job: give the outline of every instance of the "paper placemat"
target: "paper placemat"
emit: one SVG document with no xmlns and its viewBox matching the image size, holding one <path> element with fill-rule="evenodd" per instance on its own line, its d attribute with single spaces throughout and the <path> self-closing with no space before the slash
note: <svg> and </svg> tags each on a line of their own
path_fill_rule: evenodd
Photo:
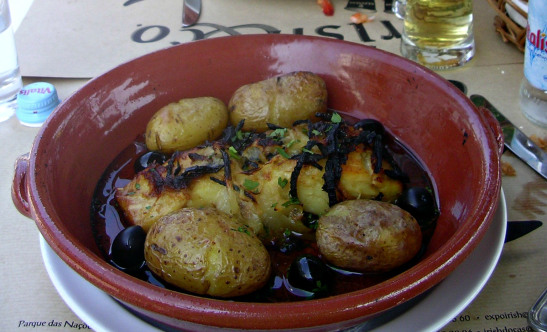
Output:
<svg viewBox="0 0 547 332">
<path fill-rule="evenodd" d="M 124 62 L 153 51 L 196 40 L 241 34 L 265 34 L 269 33 L 300 34 L 340 39 L 378 48 L 398 54 L 403 23 L 390 11 L 386 12 L 384 0 L 375 0 L 376 10 L 346 9 L 347 0 L 333 0 L 335 11 L 333 16 L 325 16 L 315 0 L 203 0 L 201 18 L 197 24 L 188 28 L 182 28 L 182 1 L 123 0 L 81 0 L 77 1 L 55 0 L 35 0 L 27 16 L 16 33 L 21 71 L 24 76 L 84 78 L 94 77 Z M 494 13 L 485 1 L 475 1 L 475 29 L 487 29 L 491 31 L 486 39 L 476 33 L 477 53 L 475 65 L 523 63 L 522 54 L 512 46 L 500 43 L 493 26 Z M 373 20 L 364 24 L 352 24 L 349 17 L 358 11 L 365 13 Z M 483 50 L 497 55 L 493 57 L 482 56 Z"/>
</svg>

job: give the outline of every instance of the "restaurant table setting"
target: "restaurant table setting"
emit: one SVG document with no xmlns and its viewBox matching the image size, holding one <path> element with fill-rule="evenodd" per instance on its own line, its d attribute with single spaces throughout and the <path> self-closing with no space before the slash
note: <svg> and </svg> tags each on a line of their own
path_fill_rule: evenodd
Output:
<svg viewBox="0 0 547 332">
<path fill-rule="evenodd" d="M 128 61 L 156 51 L 195 41 L 238 35 L 291 34 L 343 40 L 400 55 L 403 21 L 392 12 L 390 1 L 332 1 L 333 13 L 325 13 L 316 0 L 243 0 L 233 1 L 209 0 L 200 2 L 200 13 L 183 11 L 183 1 L 154 2 L 149 0 L 91 1 L 46 0 L 20 2 L 28 5 L 11 6 L 16 15 L 15 38 L 23 83 L 46 82 L 54 84 L 61 103 L 96 77 Z M 528 320 L 529 312 L 547 286 L 547 229 L 544 225 L 547 208 L 547 183 L 510 144 L 504 131 L 507 146 L 502 156 L 502 189 L 497 210 L 487 231 L 476 248 L 447 278 L 427 292 L 357 326 L 353 330 L 395 331 L 400 330 L 427 331 L 531 331 Z M 0 203 L 4 214 L 0 221 L 3 227 L 1 246 L 1 284 L 0 331 L 34 330 L 43 331 L 94 330 L 99 331 L 157 331 L 165 326 L 153 324 L 127 309 L 87 281 L 60 259 L 40 234 L 34 222 L 20 213 L 14 205 L 11 194 L 16 159 L 29 152 L 40 129 L 24 125 L 15 116 L 0 124 L 2 163 L 2 186 Z M 519 88 L 523 75 L 523 54 L 515 45 L 503 41 L 494 24 L 496 13 L 486 0 L 473 1 L 474 57 L 468 62 L 452 69 L 436 70 L 437 74 L 454 83 L 475 102 L 482 96 L 513 125 L 542 149 L 547 149 L 547 130 L 532 123 L 523 115 L 519 107 Z M 355 13 L 367 15 L 363 23 L 351 22 Z M 524 224 L 530 222 L 532 229 L 521 231 Z M 424 125 L 424 129 L 441 124 L 432 122 Z M 187 1 L 195 10 L 197 1 Z M 186 22 L 189 15 L 198 22 Z M 314 62 L 313 56 L 301 62 Z M 461 160 L 461 167 L 466 168 L 466 160 Z"/>
</svg>

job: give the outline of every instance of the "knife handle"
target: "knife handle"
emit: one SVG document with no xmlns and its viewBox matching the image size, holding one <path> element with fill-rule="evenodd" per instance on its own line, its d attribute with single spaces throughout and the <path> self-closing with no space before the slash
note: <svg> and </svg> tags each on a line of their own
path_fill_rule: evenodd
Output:
<svg viewBox="0 0 547 332">
<path fill-rule="evenodd" d="M 504 137 L 503 132 L 498 120 L 494 116 L 487 108 L 480 106 L 478 108 L 483 119 L 487 124 L 492 132 L 498 146 L 498 152 L 501 157 L 504 150 Z"/>
</svg>

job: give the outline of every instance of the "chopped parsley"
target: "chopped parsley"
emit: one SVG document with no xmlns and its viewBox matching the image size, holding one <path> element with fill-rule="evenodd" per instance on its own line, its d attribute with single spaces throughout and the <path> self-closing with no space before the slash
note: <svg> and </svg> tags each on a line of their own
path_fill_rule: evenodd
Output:
<svg viewBox="0 0 547 332">
<path fill-rule="evenodd" d="M 288 180 L 280 177 L 278 179 L 278 185 L 282 188 L 283 188 L 288 184 Z"/>
<path fill-rule="evenodd" d="M 287 131 L 287 128 L 280 128 L 276 129 L 269 134 L 268 137 L 273 138 L 275 138 L 280 139 L 284 137 Z"/>
<path fill-rule="evenodd" d="M 245 188 L 246 189 L 250 191 L 253 191 L 257 189 L 259 185 L 259 183 L 257 182 L 246 178 L 244 181 L 243 185 Z"/>
<path fill-rule="evenodd" d="M 235 138 L 238 140 L 243 140 L 249 137 L 250 133 L 249 132 L 245 132 L 245 133 L 240 130 L 239 129 L 236 133 Z"/>
<path fill-rule="evenodd" d="M 297 139 L 293 139 L 285 145 L 287 146 L 285 147 L 289 148 L 294 144 L 299 142 L 301 141 Z"/>
<path fill-rule="evenodd" d="M 290 200 L 287 201 L 282 204 L 283 207 L 287 207 L 293 205 L 300 205 L 301 203 L 298 199 L 297 197 L 291 197 Z"/>
<path fill-rule="evenodd" d="M 246 226 L 240 226 L 236 229 L 232 228 L 231 230 L 247 234 L 247 235 L 251 235 L 251 234 L 248 228 L 247 227 L 249 226 L 244 225 Z"/>
<path fill-rule="evenodd" d="M 279 154 L 284 157 L 288 159 L 290 159 L 290 157 L 288 153 L 282 148 L 281 147 L 277 147 L 276 149 Z"/>
<path fill-rule="evenodd" d="M 230 156 L 234 158 L 239 160 L 240 158 L 241 160 L 241 157 L 236 149 L 232 146 L 231 145 L 228 149 L 228 152 Z"/>
</svg>

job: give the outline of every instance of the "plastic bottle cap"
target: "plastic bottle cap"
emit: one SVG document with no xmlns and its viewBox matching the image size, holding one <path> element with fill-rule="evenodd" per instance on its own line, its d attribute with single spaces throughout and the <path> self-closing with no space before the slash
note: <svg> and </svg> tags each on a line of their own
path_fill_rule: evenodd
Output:
<svg viewBox="0 0 547 332">
<path fill-rule="evenodd" d="M 23 87 L 17 95 L 17 99 L 18 107 L 16 111 L 16 115 L 21 124 L 28 126 L 35 127 L 41 126 L 52 112 L 60 103 L 55 87 L 51 84 L 46 82 L 36 82 Z"/>
</svg>

